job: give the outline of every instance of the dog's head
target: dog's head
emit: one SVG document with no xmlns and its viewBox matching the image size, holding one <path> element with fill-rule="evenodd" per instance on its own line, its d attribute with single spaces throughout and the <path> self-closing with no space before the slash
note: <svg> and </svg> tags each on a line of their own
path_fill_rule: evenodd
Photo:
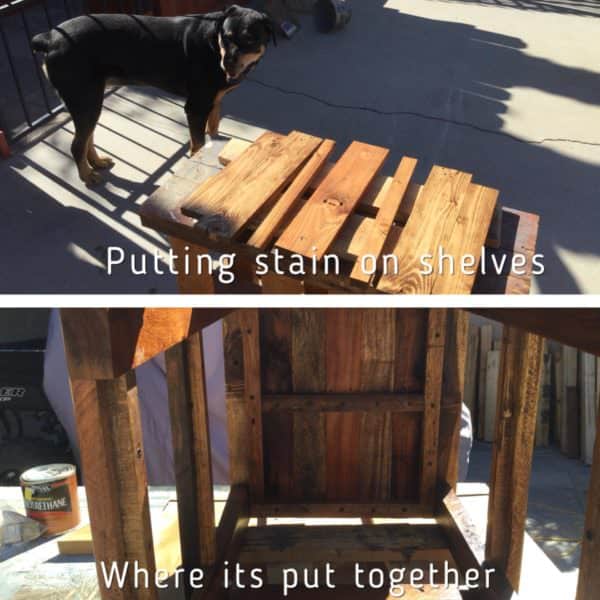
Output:
<svg viewBox="0 0 600 600">
<path fill-rule="evenodd" d="M 267 45 L 271 39 L 275 43 L 275 35 L 272 21 L 267 14 L 251 9 L 233 5 L 224 11 L 218 37 L 221 67 L 225 73 L 227 81 L 232 82 L 246 74 L 260 59 L 264 53 Z"/>
</svg>

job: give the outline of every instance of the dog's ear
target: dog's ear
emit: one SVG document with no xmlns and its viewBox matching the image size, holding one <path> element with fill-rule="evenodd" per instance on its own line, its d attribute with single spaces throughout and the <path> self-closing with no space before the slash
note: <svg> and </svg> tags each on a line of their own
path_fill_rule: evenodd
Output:
<svg viewBox="0 0 600 600">
<path fill-rule="evenodd" d="M 266 30 L 268 34 L 273 42 L 274 46 L 277 46 L 276 26 L 271 16 L 266 13 L 262 13 L 263 22 Z"/>
</svg>

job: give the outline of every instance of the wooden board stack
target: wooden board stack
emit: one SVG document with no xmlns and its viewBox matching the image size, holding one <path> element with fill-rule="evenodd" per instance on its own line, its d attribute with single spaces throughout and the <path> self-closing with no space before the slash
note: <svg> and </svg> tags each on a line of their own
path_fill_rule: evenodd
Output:
<svg viewBox="0 0 600 600">
<path fill-rule="evenodd" d="M 544 358 L 536 427 L 536 446 L 557 445 L 563 454 L 570 458 L 579 458 L 587 464 L 591 464 L 593 452 L 597 419 L 600 412 L 600 359 L 590 354 L 553 342 L 545 342 Z M 501 332 L 494 330 L 491 324 L 477 325 L 470 323 L 465 378 L 465 401 L 471 412 L 475 438 L 489 442 L 495 441 L 492 423 L 495 415 L 499 368 L 498 359 L 501 341 Z"/>
</svg>

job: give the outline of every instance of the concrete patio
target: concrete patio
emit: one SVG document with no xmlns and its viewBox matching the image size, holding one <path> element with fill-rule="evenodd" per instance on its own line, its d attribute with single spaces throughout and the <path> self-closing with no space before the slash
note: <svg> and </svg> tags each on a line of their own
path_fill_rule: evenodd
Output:
<svg viewBox="0 0 600 600">
<path fill-rule="evenodd" d="M 404 153 L 421 159 L 416 179 L 421 181 L 434 163 L 473 172 L 477 181 L 500 189 L 502 203 L 542 215 L 538 251 L 545 255 L 545 274 L 536 278 L 533 291 L 544 293 L 600 293 L 600 245 L 597 222 L 600 181 L 600 87 L 597 32 L 600 10 L 598 2 L 466 2 L 427 0 L 353 0 L 353 20 L 346 30 L 332 35 L 317 34 L 310 19 L 303 18 L 301 32 L 271 49 L 249 80 L 225 99 L 222 134 L 254 139 L 263 128 L 283 132 L 298 129 L 335 139 L 342 150 L 353 138 L 391 148 L 384 170 L 390 173 Z M 0 260 L 0 292 L 175 292 L 175 279 L 165 276 L 106 275 L 104 264 L 107 245 L 117 245 L 136 252 L 168 247 L 164 239 L 140 225 L 136 210 L 146 197 L 186 160 L 187 129 L 180 101 L 146 90 L 119 89 L 108 96 L 97 134 L 98 146 L 118 161 L 104 185 L 90 190 L 79 181 L 69 155 L 72 124 L 62 116 L 13 148 L 14 157 L 0 162 L 1 217 L 4 224 L 4 251 Z M 204 150 L 204 160 L 213 166 L 224 141 L 215 141 Z"/>
</svg>

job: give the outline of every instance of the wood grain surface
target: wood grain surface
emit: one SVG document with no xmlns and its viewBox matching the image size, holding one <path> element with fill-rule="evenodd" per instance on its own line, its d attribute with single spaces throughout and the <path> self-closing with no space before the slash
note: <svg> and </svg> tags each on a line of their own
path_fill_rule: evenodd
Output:
<svg viewBox="0 0 600 600">
<path fill-rule="evenodd" d="M 310 258 L 314 256 L 320 260 L 339 234 L 341 228 L 354 209 L 360 198 L 381 167 L 389 151 L 383 148 L 354 141 L 345 152 L 285 230 L 276 243 L 278 247 L 290 253 L 298 254 Z"/>
<path fill-rule="evenodd" d="M 183 214 L 198 219 L 196 226 L 204 229 L 209 233 L 224 238 L 233 238 L 263 206 L 273 199 L 292 178 L 317 148 L 322 140 L 316 137 L 294 131 L 285 137 L 267 132 L 243 152 L 241 156 L 213 177 L 209 178 L 187 197 L 181 208 Z"/>
</svg>

